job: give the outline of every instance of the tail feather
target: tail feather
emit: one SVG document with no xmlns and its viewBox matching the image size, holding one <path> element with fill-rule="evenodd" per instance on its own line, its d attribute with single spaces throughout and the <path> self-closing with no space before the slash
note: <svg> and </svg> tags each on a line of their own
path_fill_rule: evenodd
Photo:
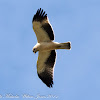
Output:
<svg viewBox="0 0 100 100">
<path fill-rule="evenodd" d="M 70 50 L 71 48 L 71 43 L 69 42 L 65 42 L 67 43 L 61 43 L 61 49 L 66 49 Z"/>
</svg>

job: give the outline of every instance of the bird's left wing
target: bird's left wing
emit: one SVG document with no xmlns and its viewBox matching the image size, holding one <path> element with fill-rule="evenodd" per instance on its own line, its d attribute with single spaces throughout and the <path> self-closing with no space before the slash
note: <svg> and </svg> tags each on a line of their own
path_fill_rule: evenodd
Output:
<svg viewBox="0 0 100 100">
<path fill-rule="evenodd" d="M 33 26 L 33 29 L 37 37 L 38 42 L 47 42 L 53 40 L 54 40 L 54 33 L 52 28 L 47 17 L 47 13 L 46 15 L 44 10 L 43 12 L 43 9 L 40 8 L 40 10 L 39 8 L 33 18 L 32 22 Z"/>
<path fill-rule="evenodd" d="M 53 83 L 53 78 L 54 66 L 56 57 L 56 53 L 55 50 L 51 50 L 53 51 L 49 51 L 43 52 L 39 51 L 38 59 L 37 64 L 37 72 L 39 77 L 48 87 L 52 87 Z"/>
</svg>

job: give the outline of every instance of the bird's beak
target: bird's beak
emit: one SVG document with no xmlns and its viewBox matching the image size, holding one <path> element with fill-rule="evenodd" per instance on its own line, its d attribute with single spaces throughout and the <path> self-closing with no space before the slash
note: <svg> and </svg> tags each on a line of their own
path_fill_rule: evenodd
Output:
<svg viewBox="0 0 100 100">
<path fill-rule="evenodd" d="M 35 55 L 37 53 L 32 50 Z"/>
<path fill-rule="evenodd" d="M 36 52 L 33 53 L 36 54 Z"/>
</svg>

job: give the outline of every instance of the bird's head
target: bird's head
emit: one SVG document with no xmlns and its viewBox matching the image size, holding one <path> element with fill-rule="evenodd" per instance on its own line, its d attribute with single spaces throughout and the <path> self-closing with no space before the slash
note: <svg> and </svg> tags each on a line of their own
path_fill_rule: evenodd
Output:
<svg viewBox="0 0 100 100">
<path fill-rule="evenodd" d="M 33 48 L 33 52 L 36 53 L 38 51 L 37 48 Z"/>
</svg>

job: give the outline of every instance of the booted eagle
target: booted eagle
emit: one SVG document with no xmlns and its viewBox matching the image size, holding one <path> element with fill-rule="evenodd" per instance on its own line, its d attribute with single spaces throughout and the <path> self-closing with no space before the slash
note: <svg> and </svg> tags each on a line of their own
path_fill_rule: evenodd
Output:
<svg viewBox="0 0 100 100">
<path fill-rule="evenodd" d="M 37 69 L 37 73 L 39 77 L 48 87 L 52 87 L 53 83 L 53 80 L 54 66 L 56 58 L 56 51 L 54 50 L 59 49 L 66 49 L 70 50 L 71 46 L 71 43 L 69 42 L 63 43 L 53 42 L 54 38 L 54 33 L 51 25 L 48 19 L 47 15 L 44 10 L 40 8 L 40 10 L 39 8 L 33 18 L 32 22 L 33 26 L 33 29 L 36 35 L 38 43 L 33 47 L 33 52 L 36 53 L 38 51 Z"/>
</svg>

